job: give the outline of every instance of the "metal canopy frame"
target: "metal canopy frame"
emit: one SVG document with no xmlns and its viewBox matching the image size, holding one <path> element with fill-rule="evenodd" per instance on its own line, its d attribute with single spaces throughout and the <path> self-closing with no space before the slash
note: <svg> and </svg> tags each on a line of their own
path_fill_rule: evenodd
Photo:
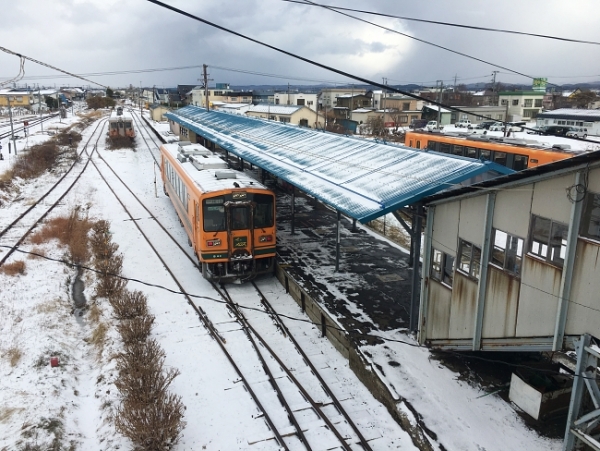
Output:
<svg viewBox="0 0 600 451">
<path fill-rule="evenodd" d="M 580 445 L 584 444 L 596 451 L 600 451 L 600 445 L 598 427 L 600 420 L 600 390 L 598 386 L 598 360 L 600 356 L 600 347 L 592 345 L 592 338 L 588 333 L 581 337 L 577 347 L 577 363 L 567 421 L 567 426 L 562 451 L 573 451 L 577 449 L 581 449 Z M 586 388 L 594 407 L 585 412 L 583 407 Z"/>
</svg>

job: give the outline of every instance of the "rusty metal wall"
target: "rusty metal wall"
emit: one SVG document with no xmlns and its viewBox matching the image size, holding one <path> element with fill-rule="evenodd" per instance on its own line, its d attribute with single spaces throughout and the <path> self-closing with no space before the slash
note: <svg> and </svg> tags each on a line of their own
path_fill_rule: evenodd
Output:
<svg viewBox="0 0 600 451">
<path fill-rule="evenodd" d="M 514 337 L 516 332 L 517 313 L 519 301 L 520 280 L 495 267 L 490 265 L 488 271 L 488 280 L 482 332 L 482 338 L 493 338 Z"/>
<path fill-rule="evenodd" d="M 429 278 L 430 298 L 426 325 L 427 331 L 426 335 L 428 339 L 447 338 L 449 333 L 449 327 L 452 290 L 440 283 Z"/>
<path fill-rule="evenodd" d="M 600 336 L 600 313 L 598 310 L 600 307 L 600 244 L 579 238 L 577 249 L 577 255 L 572 287 L 571 298 L 572 302 L 569 303 L 565 333 L 580 335 L 583 329 L 596 336 Z"/>
<path fill-rule="evenodd" d="M 435 219 L 432 236 L 432 247 L 456 257 L 457 247 L 457 241 L 459 221 L 460 206 L 460 202 L 450 202 L 436 207 Z"/>
<path fill-rule="evenodd" d="M 493 227 L 503 231 L 520 237 L 526 239 L 530 220 L 530 214 L 531 202 L 533 194 L 533 184 L 512 189 L 499 191 L 496 197 L 495 211 L 493 221 Z"/>
<path fill-rule="evenodd" d="M 568 224 L 570 219 L 571 204 L 566 194 L 567 188 L 575 184 L 575 173 L 540 182 L 535 184 L 531 209 L 531 213 L 537 215 L 555 220 L 563 223 Z"/>
<path fill-rule="evenodd" d="M 450 320 L 449 325 L 449 334 L 448 338 L 454 339 L 467 338 L 472 338 L 473 334 L 477 299 L 477 283 L 461 273 L 457 271 L 455 273 L 451 304 Z"/>
<path fill-rule="evenodd" d="M 459 228 L 459 238 L 470 242 L 480 247 L 482 246 L 483 234 L 483 230 L 486 212 L 486 196 L 477 196 L 479 197 L 468 198 L 461 201 L 460 209 Z"/>
</svg>

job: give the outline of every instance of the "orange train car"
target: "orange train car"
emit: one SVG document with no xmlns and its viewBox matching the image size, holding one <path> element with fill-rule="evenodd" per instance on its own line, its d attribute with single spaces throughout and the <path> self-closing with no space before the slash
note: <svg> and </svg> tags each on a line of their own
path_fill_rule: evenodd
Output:
<svg viewBox="0 0 600 451">
<path fill-rule="evenodd" d="M 162 144 L 161 149 L 161 173 L 164 192 L 170 199 L 188 236 L 188 244 L 192 246 L 201 264 L 202 274 L 208 280 L 220 282 L 243 282 L 251 280 L 259 275 L 273 273 L 275 269 L 276 246 L 275 193 L 242 172 L 230 169 L 226 162 L 201 145 L 182 142 L 178 144 Z"/>
<path fill-rule="evenodd" d="M 578 152 L 550 148 L 539 145 L 527 145 L 522 141 L 517 140 L 503 141 L 497 141 L 487 138 L 479 138 L 471 136 L 453 136 L 436 133 L 411 131 L 405 134 L 405 145 L 412 148 L 423 149 L 472 158 L 488 160 L 508 167 L 513 170 L 518 171 L 564 159 L 577 155 Z"/>
<path fill-rule="evenodd" d="M 124 112 L 122 107 L 118 107 L 111 115 L 109 119 L 109 129 L 108 133 L 110 138 L 123 137 L 128 137 L 131 139 L 135 138 L 135 131 L 133 125 L 133 119 L 132 115 L 128 112 Z"/>
</svg>

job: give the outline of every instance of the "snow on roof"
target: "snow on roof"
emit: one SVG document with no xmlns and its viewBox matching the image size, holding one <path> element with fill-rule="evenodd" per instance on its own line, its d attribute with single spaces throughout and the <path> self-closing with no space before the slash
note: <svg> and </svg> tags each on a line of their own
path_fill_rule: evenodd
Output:
<svg viewBox="0 0 600 451">
<path fill-rule="evenodd" d="M 390 145 L 373 140 L 366 140 L 217 111 L 207 111 L 203 108 L 189 106 L 167 114 L 168 118 L 206 138 L 232 153 L 253 164 L 264 169 L 353 218 L 366 222 L 414 202 L 426 196 L 446 189 L 480 174 L 491 171 L 503 174 L 514 172 L 494 163 L 421 151 L 403 146 Z"/>
<path fill-rule="evenodd" d="M 545 112 L 538 114 L 538 118 L 572 118 L 581 120 L 596 121 L 600 121 L 600 110 L 588 109 L 580 109 L 562 108 L 554 110 Z"/>
<path fill-rule="evenodd" d="M 436 111 L 440 110 L 442 114 L 443 113 L 449 113 L 452 111 L 444 108 L 439 109 L 441 108 L 440 107 L 436 105 L 424 105 L 424 108 L 428 108 L 433 110 Z"/>
<path fill-rule="evenodd" d="M 260 104 L 252 105 L 248 110 L 248 112 L 264 113 L 283 114 L 293 114 L 304 106 L 292 105 L 282 105 Z"/>
</svg>

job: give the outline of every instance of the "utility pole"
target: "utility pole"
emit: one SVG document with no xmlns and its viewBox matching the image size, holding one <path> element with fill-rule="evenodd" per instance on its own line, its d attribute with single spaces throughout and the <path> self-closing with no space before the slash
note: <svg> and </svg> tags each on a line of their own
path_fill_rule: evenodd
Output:
<svg viewBox="0 0 600 451">
<path fill-rule="evenodd" d="M 440 83 L 440 86 L 438 98 L 438 103 L 441 104 L 442 102 L 443 82 L 443 80 L 439 80 L 435 83 Z M 437 124 L 438 130 L 441 126 L 441 107 L 439 104 L 438 106 Z"/>
<path fill-rule="evenodd" d="M 290 105 L 290 86 L 288 82 L 287 91 L 287 105 Z"/>
<path fill-rule="evenodd" d="M 385 117 L 386 113 L 385 106 L 385 100 L 387 92 L 387 91 L 385 88 L 383 91 L 382 105 L 383 113 L 383 125 L 385 129 Z M 383 84 L 387 86 L 387 78 L 383 77 L 382 80 Z"/>
<path fill-rule="evenodd" d="M 38 83 L 38 106 L 40 115 L 40 119 L 41 131 L 43 135 L 43 118 L 41 106 L 41 91 Z"/>
<path fill-rule="evenodd" d="M 457 74 L 455 74 L 454 81 L 454 92 L 457 92 Z"/>
<path fill-rule="evenodd" d="M 497 96 L 496 81 L 496 74 L 500 71 L 493 71 L 492 76 L 493 76 L 492 87 L 493 96 L 492 99 L 492 104 L 496 105 L 498 101 L 499 97 Z"/>
<path fill-rule="evenodd" d="M 15 152 L 15 156 L 17 153 L 17 149 L 14 135 L 13 120 L 11 105 L 10 101 L 10 97 L 11 96 L 7 95 L 7 99 L 9 112 L 10 123 L 11 131 L 11 137 L 13 144 L 13 145 Z M 10 143 L 9 145 L 9 154 L 10 152 Z"/>
<path fill-rule="evenodd" d="M 205 64 L 203 64 L 203 79 L 205 91 L 206 104 L 206 108 L 208 112 L 210 110 L 209 99 L 209 89 L 208 84 L 209 80 L 208 78 L 207 67 L 209 67 Z"/>
</svg>

